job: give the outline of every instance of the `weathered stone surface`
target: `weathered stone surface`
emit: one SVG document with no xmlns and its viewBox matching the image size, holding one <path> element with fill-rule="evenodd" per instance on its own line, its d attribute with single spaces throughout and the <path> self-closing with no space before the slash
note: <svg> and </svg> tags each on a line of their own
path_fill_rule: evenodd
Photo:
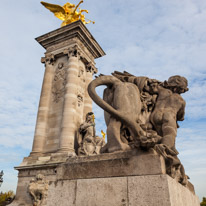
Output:
<svg viewBox="0 0 206 206">
<path fill-rule="evenodd" d="M 127 178 L 98 178 L 93 179 L 89 179 L 85 180 L 86 179 L 78 180 L 77 183 L 77 187 L 76 202 L 75 206 L 126 206 L 127 204 Z"/>
<path fill-rule="evenodd" d="M 187 189 L 183 186 L 179 184 L 176 184 L 174 180 L 171 178 L 167 176 L 169 191 L 170 196 L 171 206 L 195 206 L 200 204 L 199 201 L 198 197 L 194 194 L 188 189 Z"/>
<path fill-rule="evenodd" d="M 53 166 L 43 165 L 40 167 L 21 168 L 19 175 L 19 180 L 16 199 L 13 203 L 13 206 L 18 202 L 28 206 L 32 204 L 31 199 L 27 190 L 31 180 L 33 178 L 38 174 L 43 174 L 49 183 L 48 190 L 48 195 L 46 199 L 46 206 L 71 206 L 118 206 L 116 205 L 125 206 L 195 206 L 199 206 L 199 201 L 196 195 L 186 187 L 182 185 L 172 178 L 165 174 L 165 170 L 162 157 L 156 154 L 146 152 L 137 154 L 136 152 L 127 152 L 81 157 L 77 157 L 69 158 L 67 163 L 55 164 Z"/>
<path fill-rule="evenodd" d="M 195 195 L 187 188 L 178 183 L 173 179 L 167 175 L 152 175 L 148 176 L 128 177 L 128 187 L 129 205 L 132 206 L 151 206 L 149 205 L 156 206 L 199 206 L 199 200 L 197 196 Z"/>
<path fill-rule="evenodd" d="M 139 175 L 160 174 L 166 174 L 165 167 L 163 158 L 158 155 L 152 154 L 148 154 L 148 152 L 143 153 L 138 155 L 134 155 L 131 151 L 131 153 L 126 152 L 124 153 L 120 153 L 108 154 L 97 155 L 88 157 L 78 157 L 70 159 L 67 163 L 61 165 L 62 178 L 61 176 L 60 179 L 82 179 L 102 177 L 117 177 L 126 176 Z"/>
<path fill-rule="evenodd" d="M 49 187 L 48 195 L 47 200 L 47 206 L 76 206 L 76 197 L 77 183 L 76 179 L 75 181 L 70 180 L 72 181 L 62 181 L 52 182 Z"/>
<path fill-rule="evenodd" d="M 149 205 L 156 206 L 170 206 L 170 198 L 168 188 L 167 176 L 165 175 L 152 175 L 150 176 L 128 177 L 128 187 L 129 205 L 134 206 L 138 205 L 139 206 L 151 206 Z"/>
<path fill-rule="evenodd" d="M 153 206 L 199 206 L 199 200 L 197 196 L 196 196 L 185 187 L 178 183 L 173 179 L 167 175 L 143 175 L 141 176 L 118 177 L 100 178 L 85 179 L 73 180 L 68 180 L 50 181 L 46 203 L 46 206 L 109 206 Z M 25 206 L 31 206 L 32 204 L 27 197 L 30 195 L 23 190 L 21 192 L 25 194 L 22 199 L 17 198 L 16 201 L 11 204 L 13 206 L 19 206 L 20 203 Z M 50 177 L 48 175 L 47 179 Z"/>
</svg>

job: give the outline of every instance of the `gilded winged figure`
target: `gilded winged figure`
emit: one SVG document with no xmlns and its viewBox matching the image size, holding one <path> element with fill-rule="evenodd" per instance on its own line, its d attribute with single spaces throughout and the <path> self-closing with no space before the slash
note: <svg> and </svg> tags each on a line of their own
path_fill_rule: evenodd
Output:
<svg viewBox="0 0 206 206">
<path fill-rule="evenodd" d="M 93 25 L 95 22 L 90 20 L 86 21 L 85 19 L 85 15 L 81 13 L 85 12 L 88 13 L 88 10 L 83 10 L 79 8 L 79 11 L 77 11 L 77 9 L 79 6 L 79 5 L 83 3 L 83 0 L 81 0 L 75 7 L 75 4 L 67 3 L 62 6 L 45 2 L 41 1 L 41 3 L 44 7 L 48 9 L 58 18 L 63 21 L 61 25 L 62 27 L 78 20 L 80 20 L 85 24 L 91 23 L 92 21 Z"/>
</svg>

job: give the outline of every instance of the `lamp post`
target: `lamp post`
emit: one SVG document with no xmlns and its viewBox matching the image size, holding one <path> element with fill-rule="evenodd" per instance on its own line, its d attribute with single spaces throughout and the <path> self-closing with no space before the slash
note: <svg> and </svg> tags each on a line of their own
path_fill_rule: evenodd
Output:
<svg viewBox="0 0 206 206">
<path fill-rule="evenodd" d="M 3 174 L 4 176 L 3 169 L 0 173 L 0 188 L 3 182 Z"/>
</svg>

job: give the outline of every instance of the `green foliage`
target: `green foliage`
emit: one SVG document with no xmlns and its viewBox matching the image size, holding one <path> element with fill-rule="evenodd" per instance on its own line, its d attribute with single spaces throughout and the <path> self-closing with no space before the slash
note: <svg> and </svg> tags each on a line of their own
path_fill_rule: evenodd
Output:
<svg viewBox="0 0 206 206">
<path fill-rule="evenodd" d="M 203 197 L 203 199 L 201 203 L 200 202 L 200 206 L 206 206 L 206 197 Z"/>
<path fill-rule="evenodd" d="M 13 200 L 14 196 L 15 196 L 13 191 L 10 191 L 3 193 L 1 191 L 0 196 L 0 206 L 4 206 L 8 204 Z"/>
</svg>

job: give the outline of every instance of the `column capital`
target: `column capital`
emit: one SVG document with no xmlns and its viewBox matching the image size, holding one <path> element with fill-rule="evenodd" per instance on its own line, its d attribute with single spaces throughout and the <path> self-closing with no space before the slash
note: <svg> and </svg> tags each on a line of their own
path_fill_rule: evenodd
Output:
<svg viewBox="0 0 206 206">
<path fill-rule="evenodd" d="M 48 56 L 46 53 L 45 57 L 42 57 L 41 59 L 41 63 L 47 64 L 46 63 L 54 65 L 54 64 L 56 60 L 56 58 L 54 54 L 49 54 Z"/>
<path fill-rule="evenodd" d="M 63 53 L 67 55 L 69 56 L 67 57 L 78 57 L 80 60 L 81 56 L 83 56 L 82 52 L 80 50 L 77 45 L 74 46 L 67 49 L 65 49 Z"/>
<path fill-rule="evenodd" d="M 86 71 L 92 73 L 92 74 L 96 74 L 98 71 L 99 70 L 95 67 L 94 63 L 90 62 L 89 62 L 85 65 L 86 67 Z"/>
</svg>

